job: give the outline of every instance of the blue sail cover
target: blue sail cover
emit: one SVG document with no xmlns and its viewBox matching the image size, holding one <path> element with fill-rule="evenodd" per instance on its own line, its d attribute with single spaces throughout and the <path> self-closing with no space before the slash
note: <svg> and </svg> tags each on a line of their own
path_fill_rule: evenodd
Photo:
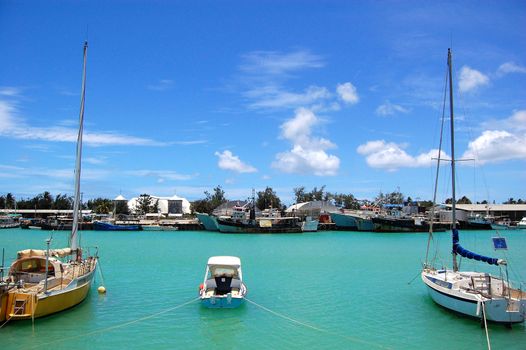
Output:
<svg viewBox="0 0 526 350">
<path fill-rule="evenodd" d="M 498 265 L 498 259 L 485 256 L 474 253 L 461 247 L 459 243 L 459 234 L 457 229 L 453 229 L 452 231 L 453 241 L 453 252 L 458 254 L 465 258 L 472 259 L 479 261 L 482 261 L 487 263 L 490 264 Z"/>
</svg>

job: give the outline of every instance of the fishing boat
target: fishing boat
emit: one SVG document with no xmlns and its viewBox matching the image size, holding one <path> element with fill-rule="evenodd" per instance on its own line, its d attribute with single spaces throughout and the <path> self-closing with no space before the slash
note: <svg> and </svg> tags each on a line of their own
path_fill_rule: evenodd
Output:
<svg viewBox="0 0 526 350">
<path fill-rule="evenodd" d="M 304 218 L 297 216 L 286 217 L 276 216 L 264 216 L 256 217 L 256 212 L 254 200 L 250 206 L 238 207 L 234 207 L 232 213 L 231 217 L 215 217 L 218 228 L 221 233 L 294 233 L 313 232 L 317 231 L 319 221 L 309 216 Z"/>
<path fill-rule="evenodd" d="M 16 228 L 20 226 L 20 223 L 17 221 L 11 216 L 6 215 L 8 216 L 0 216 L 0 229 Z"/>
<path fill-rule="evenodd" d="M 85 41 L 83 55 L 83 74 L 75 171 L 75 191 L 73 207 L 73 223 L 69 240 L 71 246 L 61 249 L 50 249 L 51 239 L 46 240 L 47 246 L 46 250 L 32 249 L 25 249 L 17 253 L 17 258 L 11 265 L 7 276 L 3 281 L 7 288 L 0 311 L 0 319 L 15 320 L 32 319 L 49 315 L 68 309 L 82 302 L 88 294 L 94 277 L 98 261 L 98 254 L 90 255 L 89 248 L 85 249 L 80 247 L 78 230 L 80 198 L 80 184 L 83 128 L 86 74 L 87 44 Z"/>
<path fill-rule="evenodd" d="M 208 231 L 218 231 L 219 229 L 215 216 L 207 214 L 208 213 L 196 213 L 196 215 L 199 221 L 204 228 Z"/>
<path fill-rule="evenodd" d="M 202 305 L 209 308 L 236 308 L 242 304 L 247 293 L 247 289 L 243 281 L 240 258 L 232 256 L 213 256 L 208 259 L 204 280 L 199 289 L 199 295 Z"/>
<path fill-rule="evenodd" d="M 417 216 L 407 217 L 383 215 L 379 215 L 371 219 L 374 225 L 374 232 L 428 232 L 430 227 L 429 221 L 425 217 Z M 440 231 L 446 231 L 448 225 L 441 223 L 435 223 L 433 227 L 435 232 Z"/>
<path fill-rule="evenodd" d="M 92 225 L 94 230 L 103 231 L 138 231 L 142 229 L 141 225 L 137 224 L 115 224 L 110 222 L 100 221 L 93 221 Z"/>
<path fill-rule="evenodd" d="M 457 225 L 456 218 L 455 172 L 454 131 L 453 95 L 452 70 L 452 61 L 451 50 L 448 49 L 448 71 L 451 142 L 451 173 L 452 195 L 452 224 L 451 222 L 453 269 L 435 268 L 433 263 L 428 262 L 426 252 L 426 260 L 421 273 L 421 278 L 427 289 L 430 296 L 437 304 L 461 314 L 499 323 L 510 324 L 524 322 L 526 311 L 526 293 L 518 288 L 514 288 L 509 281 L 506 260 L 481 255 L 471 252 L 460 245 L 460 237 Z M 460 270 L 457 260 L 459 255 L 465 258 L 483 262 L 500 267 L 500 276 L 495 276 L 484 272 L 464 271 Z M 505 246 L 504 239 L 500 238 L 495 241 L 495 248 Z M 439 151 L 437 170 L 437 180 L 441 160 Z M 431 226 L 428 244 L 428 253 L 433 230 Z M 436 181 L 435 183 L 435 201 L 436 197 Z"/>
</svg>

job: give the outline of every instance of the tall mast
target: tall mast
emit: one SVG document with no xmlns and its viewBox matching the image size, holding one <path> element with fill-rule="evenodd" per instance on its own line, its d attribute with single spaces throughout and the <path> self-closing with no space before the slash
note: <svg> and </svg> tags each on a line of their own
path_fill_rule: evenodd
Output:
<svg viewBox="0 0 526 350">
<path fill-rule="evenodd" d="M 85 98 L 86 76 L 87 53 L 88 47 L 88 42 L 85 40 L 83 54 L 83 71 L 79 119 L 79 128 L 77 142 L 76 162 L 75 169 L 75 187 L 73 211 L 73 223 L 70 241 L 70 246 L 72 250 L 77 251 L 78 249 L 78 237 L 77 233 L 78 229 L 80 200 L 80 182 L 81 168 L 82 146 L 83 126 L 84 112 Z"/>
<path fill-rule="evenodd" d="M 452 67 L 452 55 L 450 47 L 448 50 L 448 61 L 449 75 L 450 109 L 450 123 L 451 145 L 451 164 L 452 186 L 452 230 L 456 230 L 456 200 L 455 177 L 455 170 L 454 131 L 454 115 L 453 92 Z M 453 270 L 458 271 L 457 259 L 456 258 L 457 255 L 455 251 L 453 251 Z"/>
</svg>

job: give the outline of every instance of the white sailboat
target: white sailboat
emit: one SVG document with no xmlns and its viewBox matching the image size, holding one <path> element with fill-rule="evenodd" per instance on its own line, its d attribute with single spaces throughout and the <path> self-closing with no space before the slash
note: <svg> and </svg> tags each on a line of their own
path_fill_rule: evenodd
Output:
<svg viewBox="0 0 526 350">
<path fill-rule="evenodd" d="M 62 249 L 50 249 L 51 239 L 47 240 L 47 250 L 27 249 L 18 252 L 16 260 L 11 264 L 7 278 L 0 283 L 3 287 L 4 292 L 0 297 L 0 321 L 31 319 L 45 316 L 59 312 L 77 305 L 85 299 L 91 287 L 98 261 L 98 254 L 90 255 L 87 248 L 85 252 L 79 245 L 78 229 L 80 197 L 80 183 L 84 111 L 87 51 L 88 45 L 85 41 L 84 49 L 82 91 L 81 96 L 75 172 L 75 190 L 73 210 L 73 223 L 70 238 L 70 246 Z"/>
<path fill-rule="evenodd" d="M 495 322 L 508 324 L 524 322 L 526 312 L 526 292 L 513 287 L 508 280 L 507 269 L 502 269 L 508 263 L 504 260 L 480 255 L 469 251 L 460 245 L 456 220 L 454 132 L 452 66 L 451 50 L 449 48 L 448 55 L 450 110 L 452 183 L 452 243 L 453 269 L 437 269 L 426 260 L 421 277 L 432 299 L 439 305 L 462 314 Z M 458 255 L 468 259 L 472 259 L 501 267 L 501 275 L 495 276 L 483 272 L 465 271 L 460 270 L 457 261 Z"/>
</svg>

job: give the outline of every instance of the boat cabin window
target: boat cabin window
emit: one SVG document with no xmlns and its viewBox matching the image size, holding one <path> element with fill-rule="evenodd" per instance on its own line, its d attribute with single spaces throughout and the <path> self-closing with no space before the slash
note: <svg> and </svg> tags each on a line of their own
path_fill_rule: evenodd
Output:
<svg viewBox="0 0 526 350">
<path fill-rule="evenodd" d="M 20 262 L 16 269 L 17 272 L 34 273 L 45 273 L 46 269 L 46 263 L 45 259 L 28 259 Z M 54 269 L 53 265 L 49 262 L 48 269 L 48 274 L 52 274 L 54 273 Z"/>
</svg>

